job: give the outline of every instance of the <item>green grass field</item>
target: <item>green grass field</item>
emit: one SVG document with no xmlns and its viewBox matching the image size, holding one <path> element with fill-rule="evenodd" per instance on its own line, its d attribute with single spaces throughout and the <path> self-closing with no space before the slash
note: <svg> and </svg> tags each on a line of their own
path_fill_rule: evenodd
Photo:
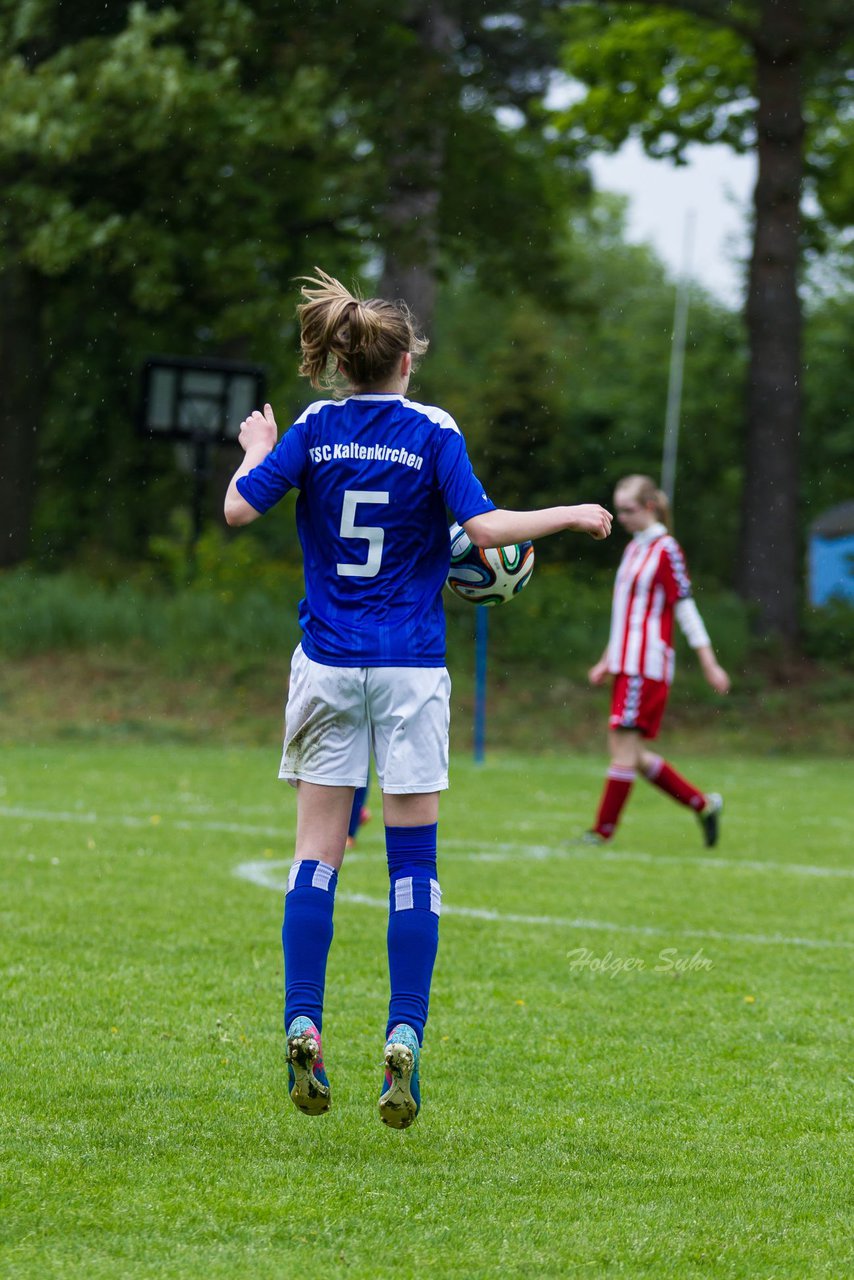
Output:
<svg viewBox="0 0 854 1280">
<path fill-rule="evenodd" d="M 567 838 L 590 823 L 603 768 L 602 757 L 492 757 L 482 769 L 457 758 L 439 832 L 445 912 L 422 1070 L 424 1111 L 412 1131 L 387 1131 L 376 1117 L 385 1011 L 385 867 L 379 819 L 367 827 L 340 883 L 323 1038 L 335 1110 L 313 1121 L 296 1113 L 286 1096 L 281 1027 L 281 886 L 291 854 L 294 794 L 275 780 L 276 752 L 175 746 L 67 745 L 8 749 L 0 757 L 2 1044 L 3 1048 L 0 1273 L 3 1277 L 371 1277 L 809 1277 L 849 1275 L 850 1034 L 851 766 L 835 760 L 675 757 L 699 784 L 726 794 L 723 843 L 709 855 L 692 815 L 640 784 L 611 850 L 570 849 Z"/>
</svg>

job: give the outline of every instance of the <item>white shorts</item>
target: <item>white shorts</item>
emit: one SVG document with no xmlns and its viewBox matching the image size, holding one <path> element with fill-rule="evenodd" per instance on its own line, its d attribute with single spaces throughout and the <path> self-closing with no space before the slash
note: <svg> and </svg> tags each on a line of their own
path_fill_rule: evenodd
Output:
<svg viewBox="0 0 854 1280">
<path fill-rule="evenodd" d="M 448 755 L 451 683 L 446 668 L 377 667 L 336 667 L 317 663 L 306 657 L 300 644 L 293 654 L 285 721 L 285 740 L 279 776 L 295 785 L 299 780 L 325 785 L 361 787 L 367 782 L 371 749 L 374 755 L 380 790 L 391 794 L 430 793 L 448 788 Z"/>
</svg>

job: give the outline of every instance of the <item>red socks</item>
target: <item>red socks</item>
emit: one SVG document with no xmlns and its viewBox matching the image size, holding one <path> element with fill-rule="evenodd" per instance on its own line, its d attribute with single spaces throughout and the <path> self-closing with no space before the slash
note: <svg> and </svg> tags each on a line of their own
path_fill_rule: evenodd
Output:
<svg viewBox="0 0 854 1280">
<path fill-rule="evenodd" d="M 648 780 L 680 803 L 686 805 L 696 812 L 700 812 L 705 807 L 706 796 L 683 777 L 659 756 L 654 756 L 650 765 L 644 771 Z"/>
<path fill-rule="evenodd" d="M 622 810 L 628 799 L 635 777 L 635 770 L 631 767 L 612 764 L 607 771 L 605 785 L 600 802 L 593 831 L 604 839 L 609 840 L 616 830 Z M 643 771 L 649 781 L 680 803 L 698 813 L 702 811 L 707 797 L 660 756 L 653 756 L 651 762 Z"/>
<path fill-rule="evenodd" d="M 635 777 L 634 768 L 612 764 L 607 771 L 605 787 L 601 799 L 593 831 L 604 839 L 610 839 L 616 828 L 622 810 L 629 796 Z"/>
<path fill-rule="evenodd" d="M 628 799 L 635 777 L 635 770 L 630 766 L 611 765 L 607 771 L 605 785 L 600 802 L 593 831 L 604 839 L 609 840 L 614 834 L 622 811 Z M 707 797 L 660 756 L 653 756 L 650 764 L 643 772 L 649 781 L 680 803 L 698 813 L 702 811 Z"/>
</svg>

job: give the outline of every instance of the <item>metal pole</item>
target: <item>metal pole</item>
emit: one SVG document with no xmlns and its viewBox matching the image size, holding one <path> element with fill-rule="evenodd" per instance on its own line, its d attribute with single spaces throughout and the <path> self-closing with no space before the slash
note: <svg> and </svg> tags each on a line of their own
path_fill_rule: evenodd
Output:
<svg viewBox="0 0 854 1280">
<path fill-rule="evenodd" d="M 209 441 L 203 432 L 197 429 L 193 443 L 194 456 L 193 463 L 193 473 L 194 477 L 193 490 L 192 525 L 192 554 L 194 552 L 204 526 L 204 503 L 209 465 Z"/>
<path fill-rule="evenodd" d="M 695 214 L 690 210 L 686 215 L 683 246 L 683 260 L 681 273 L 677 284 L 672 335 L 662 463 L 661 486 L 672 508 L 674 498 L 676 468 L 680 422 L 690 283 L 689 277 L 692 254 Z"/>
<path fill-rule="evenodd" d="M 480 604 L 476 609 L 476 654 L 475 687 L 474 738 L 474 759 L 476 764 L 483 764 L 485 751 L 487 659 L 488 643 L 488 626 L 489 608 Z"/>
</svg>

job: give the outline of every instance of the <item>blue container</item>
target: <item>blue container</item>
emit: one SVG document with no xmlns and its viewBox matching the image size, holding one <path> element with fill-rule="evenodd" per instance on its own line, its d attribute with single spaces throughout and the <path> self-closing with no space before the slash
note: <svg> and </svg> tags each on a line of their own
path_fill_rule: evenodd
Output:
<svg viewBox="0 0 854 1280">
<path fill-rule="evenodd" d="M 824 605 L 835 599 L 854 603 L 854 500 L 830 509 L 814 521 L 810 529 L 808 559 L 810 603 L 814 606 Z"/>
</svg>

